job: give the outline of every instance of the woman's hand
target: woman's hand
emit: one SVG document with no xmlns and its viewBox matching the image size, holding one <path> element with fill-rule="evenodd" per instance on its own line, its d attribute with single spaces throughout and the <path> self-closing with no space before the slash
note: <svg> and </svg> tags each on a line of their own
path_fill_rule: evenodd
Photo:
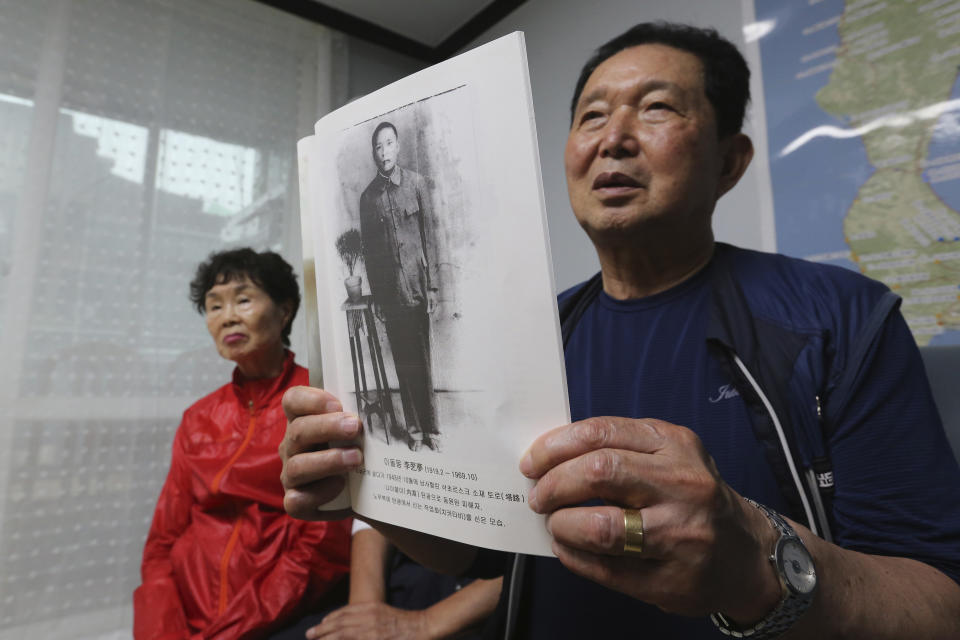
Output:
<svg viewBox="0 0 960 640">
<path fill-rule="evenodd" d="M 351 515 L 351 510 L 320 511 L 321 507 L 338 496 L 346 484 L 346 474 L 362 465 L 362 453 L 356 446 L 330 448 L 330 443 L 354 440 L 359 435 L 362 427 L 357 415 L 343 412 L 342 404 L 332 395 L 321 389 L 301 386 L 287 390 L 282 401 L 287 420 L 286 434 L 279 448 L 279 453 L 283 463 L 281 481 L 285 490 L 284 508 L 292 516 L 306 520 L 337 520 Z"/>
<path fill-rule="evenodd" d="M 306 636 L 309 640 L 321 639 L 326 640 L 342 639 L 359 640 L 430 640 L 433 636 L 429 630 L 426 610 L 406 610 L 393 607 L 382 602 L 367 602 L 348 605 L 327 615 L 320 624 L 307 631 Z"/>
</svg>

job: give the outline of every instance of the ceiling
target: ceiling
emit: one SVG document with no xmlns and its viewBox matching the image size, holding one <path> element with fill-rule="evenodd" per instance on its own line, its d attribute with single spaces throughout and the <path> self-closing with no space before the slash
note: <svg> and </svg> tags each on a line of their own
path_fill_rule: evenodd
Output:
<svg viewBox="0 0 960 640">
<path fill-rule="evenodd" d="M 263 3 L 413 57 L 432 63 L 449 57 L 523 3 L 526 0 L 257 0 Z"/>
<path fill-rule="evenodd" d="M 493 0 L 416 0 L 405 2 L 385 2 L 381 0 L 322 0 L 323 4 L 362 19 L 431 47 L 435 47 L 476 16 L 482 9 L 491 4 Z"/>
</svg>

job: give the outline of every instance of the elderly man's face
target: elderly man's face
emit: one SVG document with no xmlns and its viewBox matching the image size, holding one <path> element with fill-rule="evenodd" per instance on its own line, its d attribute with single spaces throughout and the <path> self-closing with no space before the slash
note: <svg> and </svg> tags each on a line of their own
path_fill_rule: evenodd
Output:
<svg viewBox="0 0 960 640">
<path fill-rule="evenodd" d="M 722 187 L 718 184 L 722 161 L 714 111 L 704 92 L 702 63 L 693 54 L 664 45 L 650 44 L 625 49 L 603 62 L 590 76 L 579 99 L 565 151 L 565 163 L 570 201 L 579 222 L 595 242 L 623 240 L 634 232 L 649 234 L 665 226 L 701 229 L 708 224 L 716 200 L 729 185 Z"/>
<path fill-rule="evenodd" d="M 392 128 L 386 127 L 378 132 L 374 144 L 374 157 L 377 165 L 380 171 L 385 174 L 389 174 L 395 166 L 399 150 L 396 134 Z"/>
</svg>

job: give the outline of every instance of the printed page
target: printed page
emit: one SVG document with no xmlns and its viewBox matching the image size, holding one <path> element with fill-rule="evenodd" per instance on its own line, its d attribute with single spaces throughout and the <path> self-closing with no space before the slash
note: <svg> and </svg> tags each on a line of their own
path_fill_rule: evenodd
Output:
<svg viewBox="0 0 960 640">
<path fill-rule="evenodd" d="M 528 73 L 522 35 L 517 32 L 411 76 L 356 101 L 318 121 L 312 142 L 306 143 L 311 232 L 316 265 L 318 315 L 324 387 L 362 417 L 365 467 L 349 479 L 353 510 L 369 517 L 487 548 L 543 555 L 552 554 L 543 518 L 531 512 L 525 500 L 532 483 L 518 472 L 519 458 L 538 435 L 570 420 Z"/>
<path fill-rule="evenodd" d="M 309 382 L 311 386 L 324 388 L 318 309 L 320 300 L 326 301 L 326 292 L 321 298 L 316 273 L 316 258 L 314 253 L 313 222 L 314 209 L 311 207 L 310 160 L 315 154 L 312 148 L 316 141 L 316 136 L 311 136 L 298 141 L 298 155 L 303 282 L 304 293 L 302 306 L 305 320 L 307 347 L 306 360 L 309 371 Z M 331 510 L 347 509 L 351 506 L 349 490 L 345 489 L 337 498 L 326 505 L 326 509 Z"/>
</svg>

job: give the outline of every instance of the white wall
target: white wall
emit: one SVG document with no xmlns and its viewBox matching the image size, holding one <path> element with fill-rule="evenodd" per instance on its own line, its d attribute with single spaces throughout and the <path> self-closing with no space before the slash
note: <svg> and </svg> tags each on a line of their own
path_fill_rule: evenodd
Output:
<svg viewBox="0 0 960 640">
<path fill-rule="evenodd" d="M 753 139 L 759 151 L 751 167 L 738 186 L 721 200 L 714 215 L 714 227 L 717 239 L 752 248 L 774 250 L 774 242 L 765 149 L 762 120 L 756 114 L 761 101 L 758 66 L 755 55 L 744 47 L 743 24 L 752 21 L 752 2 L 737 0 L 651 0 L 643 2 L 636 0 L 529 0 L 471 44 L 470 48 L 517 30 L 524 30 L 529 62 L 557 287 L 561 290 L 586 278 L 598 269 L 597 259 L 587 237 L 576 223 L 568 202 L 563 165 L 563 153 L 569 122 L 569 103 L 580 68 L 595 48 L 638 22 L 660 19 L 713 27 L 741 48 L 747 56 L 755 76 L 752 91 L 755 100 L 745 130 Z"/>
</svg>

